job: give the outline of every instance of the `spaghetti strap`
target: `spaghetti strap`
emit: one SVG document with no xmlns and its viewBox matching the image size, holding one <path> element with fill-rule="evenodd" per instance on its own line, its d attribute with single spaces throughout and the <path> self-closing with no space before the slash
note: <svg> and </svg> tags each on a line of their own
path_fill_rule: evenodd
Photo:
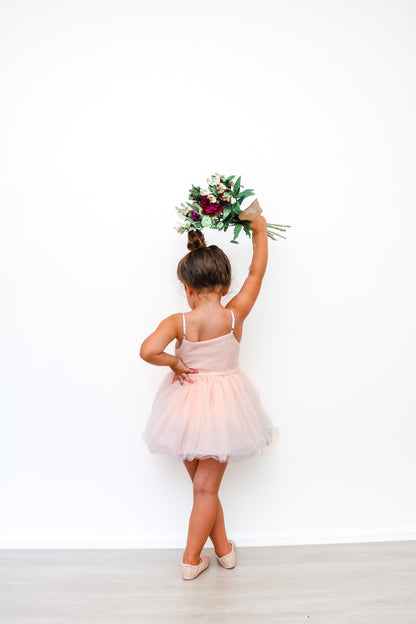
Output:
<svg viewBox="0 0 416 624">
<path fill-rule="evenodd" d="M 232 325 L 231 332 L 229 333 L 233 333 L 235 322 L 235 317 L 233 312 L 231 308 L 230 310 L 232 317 Z"/>
<path fill-rule="evenodd" d="M 185 319 L 185 315 L 186 314 L 182 313 L 183 319 L 183 337 L 185 337 L 186 333 L 186 326 Z"/>
</svg>

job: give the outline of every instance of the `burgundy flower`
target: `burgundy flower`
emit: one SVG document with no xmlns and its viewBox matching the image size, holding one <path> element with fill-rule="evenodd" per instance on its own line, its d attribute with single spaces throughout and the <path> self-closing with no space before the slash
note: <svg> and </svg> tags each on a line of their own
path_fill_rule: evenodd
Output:
<svg viewBox="0 0 416 624">
<path fill-rule="evenodd" d="M 211 203 L 207 196 L 203 196 L 201 199 L 201 211 L 203 215 L 218 216 L 219 212 L 223 212 L 223 206 L 226 202 Z"/>
<path fill-rule="evenodd" d="M 221 205 L 219 204 L 214 203 L 210 203 L 210 205 L 206 207 L 202 208 L 202 214 L 207 215 L 214 216 L 218 216 L 219 212 L 223 210 Z"/>
<path fill-rule="evenodd" d="M 188 216 L 194 221 L 196 222 L 201 220 L 201 216 L 200 215 L 197 211 L 191 211 Z"/>
</svg>

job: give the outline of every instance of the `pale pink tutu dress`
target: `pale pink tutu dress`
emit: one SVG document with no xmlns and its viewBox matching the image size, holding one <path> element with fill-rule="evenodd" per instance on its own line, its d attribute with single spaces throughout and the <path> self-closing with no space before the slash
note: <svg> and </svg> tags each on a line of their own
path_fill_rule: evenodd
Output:
<svg viewBox="0 0 416 624">
<path fill-rule="evenodd" d="M 143 435 L 150 451 L 168 454 L 179 460 L 213 458 L 222 462 L 244 459 L 252 455 L 261 454 L 277 433 L 277 429 L 264 412 L 257 390 L 239 367 L 240 344 L 234 336 L 234 315 L 231 309 L 232 327 L 229 333 L 212 339 L 201 341 L 189 341 L 185 338 L 186 332 L 185 316 L 183 315 L 183 340 L 180 346 L 175 346 L 175 353 L 190 367 L 199 370 L 198 374 L 192 374 L 193 383 L 185 381 L 182 386 L 178 380 L 172 383 L 175 374 L 171 370 L 163 379 L 153 402 L 151 414 Z"/>
</svg>

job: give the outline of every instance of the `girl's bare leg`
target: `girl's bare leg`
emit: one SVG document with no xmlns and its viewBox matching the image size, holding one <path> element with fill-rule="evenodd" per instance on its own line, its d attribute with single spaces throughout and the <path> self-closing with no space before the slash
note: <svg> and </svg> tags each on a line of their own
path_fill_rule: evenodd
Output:
<svg viewBox="0 0 416 624">
<path fill-rule="evenodd" d="M 230 546 L 225 531 L 223 511 L 218 496 L 218 492 L 227 463 L 222 463 L 214 459 L 183 461 L 192 479 L 194 488 L 194 502 L 190 518 L 187 543 L 182 562 L 197 565 L 200 561 L 200 554 L 209 535 L 212 539 L 217 556 L 222 556 L 230 551 Z"/>
<path fill-rule="evenodd" d="M 217 495 L 218 500 L 217 507 L 217 513 L 215 521 L 209 536 L 214 546 L 215 552 L 218 557 L 221 557 L 230 552 L 230 545 L 227 537 L 224 520 L 224 516 L 222 506 L 218 496 Z M 185 460 L 184 464 L 190 476 L 192 481 L 198 465 L 199 459 L 195 459 L 193 460 Z"/>
</svg>

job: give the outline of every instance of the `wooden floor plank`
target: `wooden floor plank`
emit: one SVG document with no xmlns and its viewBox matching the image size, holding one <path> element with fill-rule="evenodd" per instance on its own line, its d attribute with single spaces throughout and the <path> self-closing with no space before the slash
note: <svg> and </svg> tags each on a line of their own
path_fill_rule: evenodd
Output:
<svg viewBox="0 0 416 624">
<path fill-rule="evenodd" d="M 157 550 L 59 550 L 0 550 L 0 624 L 97 624 L 183 622 L 185 618 L 190 622 L 225 624 L 265 623 L 304 624 L 416 624 L 416 541 L 387 542 L 247 548 L 237 548 L 237 567 L 230 571 L 219 566 L 211 548 L 204 550 L 212 558 L 209 568 L 195 580 L 185 582 L 181 576 L 182 550 L 173 549 Z"/>
</svg>

